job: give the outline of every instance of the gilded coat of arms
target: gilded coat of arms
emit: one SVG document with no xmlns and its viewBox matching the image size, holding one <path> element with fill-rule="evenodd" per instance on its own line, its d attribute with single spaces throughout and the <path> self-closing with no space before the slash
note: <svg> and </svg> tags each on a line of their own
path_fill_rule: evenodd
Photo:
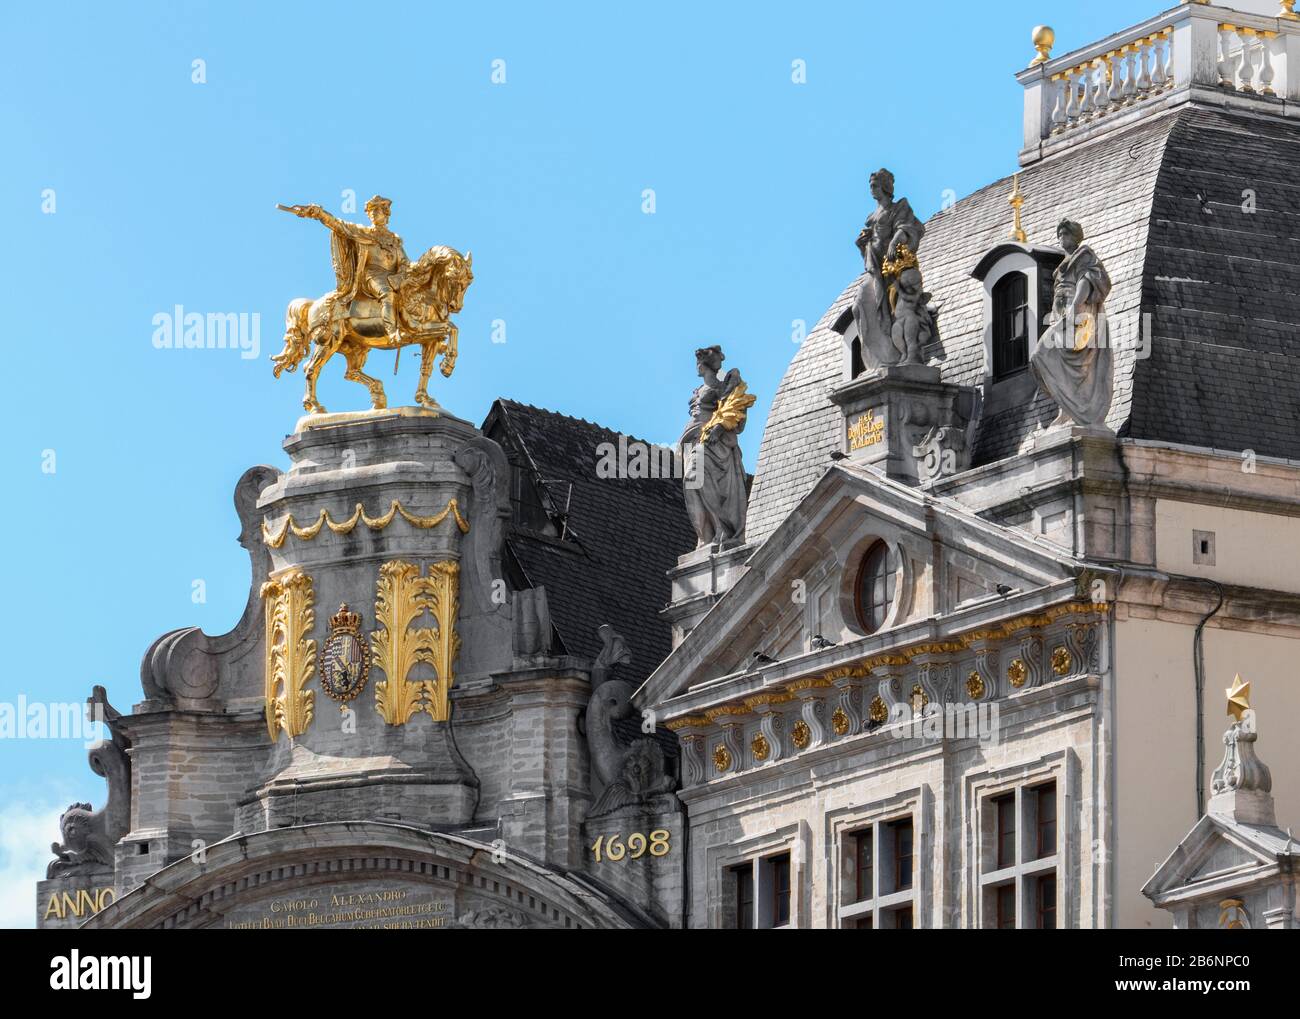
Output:
<svg viewBox="0 0 1300 1019">
<path fill-rule="evenodd" d="M 321 650 L 320 672 L 322 688 L 328 697 L 339 702 L 341 712 L 346 703 L 356 698 L 366 686 L 370 667 L 370 647 L 361 631 L 361 615 L 351 611 L 345 602 L 336 614 L 330 618 L 330 633 Z"/>
</svg>

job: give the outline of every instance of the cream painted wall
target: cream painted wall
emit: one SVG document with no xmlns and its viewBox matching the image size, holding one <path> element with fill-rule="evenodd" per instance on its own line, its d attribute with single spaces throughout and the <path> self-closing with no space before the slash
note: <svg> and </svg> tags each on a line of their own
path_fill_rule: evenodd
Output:
<svg viewBox="0 0 1300 1019">
<path fill-rule="evenodd" d="M 1156 567 L 1162 571 L 1205 577 L 1226 583 L 1290 592 L 1300 591 L 1300 518 L 1227 509 L 1214 506 L 1158 499 L 1155 513 Z M 1215 566 L 1193 563 L 1193 530 L 1209 531 L 1215 533 Z"/>
<path fill-rule="evenodd" d="M 1116 624 L 1116 886 L 1115 913 L 1117 927 L 1171 927 L 1170 915 L 1154 908 L 1139 890 L 1195 822 L 1194 754 L 1195 730 L 1192 654 L 1193 625 L 1147 619 L 1125 619 Z M 1208 799 L 1211 774 L 1223 758 L 1221 737 L 1228 724 L 1224 691 L 1237 671 L 1252 684 L 1252 704 L 1258 711 L 1258 756 L 1271 769 L 1279 826 L 1293 826 L 1300 840 L 1300 741 L 1294 737 L 1300 717 L 1300 640 L 1211 628 L 1205 632 L 1205 786 Z"/>
</svg>

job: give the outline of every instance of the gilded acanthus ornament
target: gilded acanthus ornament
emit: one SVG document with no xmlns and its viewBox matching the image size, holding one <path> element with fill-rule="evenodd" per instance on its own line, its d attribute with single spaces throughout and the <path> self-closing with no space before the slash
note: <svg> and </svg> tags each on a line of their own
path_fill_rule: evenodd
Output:
<svg viewBox="0 0 1300 1019">
<path fill-rule="evenodd" d="M 448 246 L 434 246 L 412 263 L 407 257 L 400 237 L 388 229 L 391 201 L 376 195 L 365 204 L 369 225 L 342 221 L 315 205 L 277 206 L 282 210 L 319 221 L 331 231 L 331 250 L 336 278 L 336 290 L 318 299 L 297 298 L 288 305 L 283 351 L 273 357 L 274 375 L 295 370 L 307 355 L 305 408 L 309 413 L 324 413 L 315 393 L 320 370 L 336 352 L 346 359 L 345 378 L 367 385 L 374 410 L 388 406 L 381 381 L 363 372 L 369 352 L 375 349 L 398 350 L 407 345 L 419 345 L 421 362 L 415 401 L 425 409 L 438 407 L 426 390 L 435 358 L 442 354 L 441 372 L 449 378 L 456 362 L 458 331 L 450 316 L 462 310 L 465 291 L 473 280 L 471 252 L 463 256 Z"/>
<path fill-rule="evenodd" d="M 436 721 L 447 721 L 449 692 L 454 682 L 453 663 L 461 643 L 454 629 L 458 606 L 459 563 L 453 560 L 433 563 L 424 577 L 418 564 L 396 560 L 384 563 L 377 584 L 375 619 L 380 628 L 371 634 L 372 667 L 384 673 L 386 679 L 375 684 L 376 708 L 389 725 L 403 725 L 420 710 L 426 711 Z M 410 673 L 420 663 L 431 666 L 437 678 L 433 680 L 411 680 Z M 411 627 L 428 611 L 436 625 L 432 627 Z"/>
<path fill-rule="evenodd" d="M 268 581 L 261 588 L 265 616 L 265 698 L 267 727 L 271 740 L 275 742 L 281 729 L 291 738 L 303 735 L 312 721 L 315 692 L 306 688 L 316 669 L 316 642 L 308 637 L 314 627 L 314 595 L 311 577 L 298 569 Z"/>
</svg>

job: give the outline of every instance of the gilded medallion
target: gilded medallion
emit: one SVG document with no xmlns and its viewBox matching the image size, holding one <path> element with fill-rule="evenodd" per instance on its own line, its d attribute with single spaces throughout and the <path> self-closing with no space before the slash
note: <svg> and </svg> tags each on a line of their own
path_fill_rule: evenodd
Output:
<svg viewBox="0 0 1300 1019">
<path fill-rule="evenodd" d="M 345 602 L 337 613 L 330 618 L 330 634 L 322 646 L 320 668 L 322 688 L 328 697 L 339 702 L 341 712 L 346 703 L 356 698 L 366 686 L 370 667 L 370 650 L 367 640 L 360 630 L 361 614 L 349 610 Z"/>
</svg>

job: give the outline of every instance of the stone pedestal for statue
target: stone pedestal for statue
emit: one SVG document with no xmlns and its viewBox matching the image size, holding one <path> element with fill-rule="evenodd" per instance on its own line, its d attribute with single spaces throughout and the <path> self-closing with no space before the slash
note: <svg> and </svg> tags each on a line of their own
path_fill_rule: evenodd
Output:
<svg viewBox="0 0 1300 1019">
<path fill-rule="evenodd" d="M 927 365 L 897 365 L 879 368 L 838 387 L 829 394 L 845 415 L 841 450 L 853 461 L 876 467 L 890 477 L 913 485 L 961 472 L 969 465 L 972 429 L 980 407 L 979 388 L 941 382 L 939 367 Z"/>
<path fill-rule="evenodd" d="M 743 573 L 745 564 L 755 547 L 746 543 L 722 548 L 708 545 L 702 546 L 680 557 L 676 568 L 668 572 L 671 585 L 671 602 L 661 613 L 673 627 L 673 646 L 677 647 L 716 601 L 731 588 Z"/>
<path fill-rule="evenodd" d="M 465 447 L 481 440 L 475 427 L 448 414 L 405 408 L 392 412 L 306 417 L 284 444 L 293 466 L 261 492 L 262 537 L 270 552 L 270 571 L 262 590 L 266 637 L 266 723 L 274 741 L 264 779 L 238 813 L 241 830 L 251 831 L 315 821 L 390 818 L 435 826 L 463 825 L 473 817 L 479 783 L 455 744 L 450 694 L 458 674 L 510 666 L 508 630 L 500 662 L 474 660 L 491 650 L 473 634 L 477 606 L 490 603 L 477 588 L 484 580 L 465 558 L 473 484 L 456 461 Z"/>
</svg>

